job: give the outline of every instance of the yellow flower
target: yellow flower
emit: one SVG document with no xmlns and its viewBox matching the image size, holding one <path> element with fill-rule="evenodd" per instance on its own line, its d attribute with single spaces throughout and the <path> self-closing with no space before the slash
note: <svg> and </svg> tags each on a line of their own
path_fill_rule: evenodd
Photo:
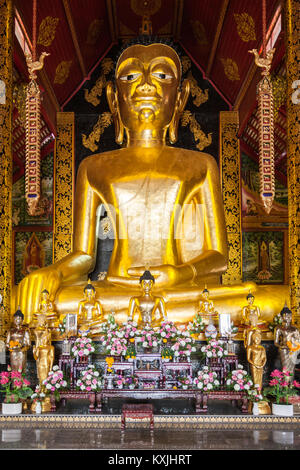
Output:
<svg viewBox="0 0 300 470">
<path fill-rule="evenodd" d="M 167 339 L 165 337 L 163 340 L 164 343 L 167 343 Z"/>
<path fill-rule="evenodd" d="M 131 338 L 128 340 L 132 343 L 135 341 L 134 338 Z"/>
</svg>

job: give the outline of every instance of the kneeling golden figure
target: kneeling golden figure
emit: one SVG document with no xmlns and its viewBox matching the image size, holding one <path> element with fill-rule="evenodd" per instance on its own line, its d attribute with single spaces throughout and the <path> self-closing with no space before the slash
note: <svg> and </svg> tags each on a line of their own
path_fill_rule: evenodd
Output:
<svg viewBox="0 0 300 470">
<path fill-rule="evenodd" d="M 153 295 L 151 291 L 155 281 L 154 277 L 151 274 L 147 269 L 140 278 L 140 282 L 142 289 L 142 295 L 132 297 L 129 306 L 129 313 L 128 320 L 136 320 L 138 326 L 142 328 L 146 326 L 154 327 L 159 326 L 163 321 L 167 320 L 165 305 L 163 298 Z M 137 313 L 137 318 L 134 317 Z"/>
<path fill-rule="evenodd" d="M 265 304 L 264 312 L 272 318 L 282 307 L 282 298 L 286 297 L 285 289 L 276 288 L 274 292 L 264 286 L 259 288 L 249 285 L 220 286 L 220 278 L 227 268 L 227 238 L 218 166 L 214 158 L 207 154 L 166 145 L 167 133 L 172 144 L 176 141 L 179 119 L 189 95 L 189 84 L 187 80 L 181 82 L 181 65 L 179 57 L 174 48 L 159 42 L 148 45 L 136 44 L 126 48 L 117 60 L 114 83 L 107 84 L 107 98 L 115 123 L 117 143 L 122 144 L 126 136 L 126 147 L 91 156 L 83 160 L 78 170 L 75 197 L 73 252 L 55 264 L 33 272 L 20 283 L 14 296 L 14 305 L 20 304 L 28 322 L 36 310 L 38 302 L 37 293 L 46 287 L 54 299 L 58 314 L 76 312 L 84 284 L 96 261 L 96 245 L 97 209 L 101 204 L 105 207 L 114 231 L 114 246 L 106 280 L 95 282 L 94 285 L 105 313 L 116 312 L 116 321 L 126 321 L 129 301 L 131 297 L 139 295 L 139 279 L 147 267 L 155 278 L 154 293 L 164 298 L 170 321 L 186 323 L 194 317 L 202 291 L 199 287 L 207 283 L 218 313 L 229 312 L 233 321 L 240 319 L 240 311 L 245 294 L 251 287 L 260 303 Z"/>
</svg>

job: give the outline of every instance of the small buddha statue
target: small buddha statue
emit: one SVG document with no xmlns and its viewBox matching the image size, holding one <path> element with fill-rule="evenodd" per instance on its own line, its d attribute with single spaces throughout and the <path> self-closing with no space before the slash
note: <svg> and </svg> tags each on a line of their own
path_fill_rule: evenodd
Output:
<svg viewBox="0 0 300 470">
<path fill-rule="evenodd" d="M 300 332 L 298 328 L 292 324 L 292 312 L 286 305 L 280 313 L 282 320 L 282 324 L 276 327 L 274 333 L 274 344 L 278 347 L 282 368 L 286 369 L 292 373 L 292 377 L 287 377 L 287 380 L 292 381 L 299 352 L 300 348 Z"/>
<path fill-rule="evenodd" d="M 98 325 L 103 322 L 103 311 L 102 307 L 100 303 L 96 298 L 96 291 L 89 279 L 87 284 L 84 289 L 84 299 L 79 302 L 78 309 L 77 317 L 78 321 L 78 327 L 80 331 L 87 331 L 96 332 Z"/>
<path fill-rule="evenodd" d="M 41 315 L 45 315 L 48 323 L 48 325 L 53 327 L 58 325 L 57 324 L 58 318 L 54 308 L 53 302 L 51 301 L 49 291 L 45 288 L 41 293 L 40 297 L 40 301 L 38 307 L 38 312 L 34 313 L 33 318 L 33 322 L 30 326 L 36 326 L 38 317 Z"/>
<path fill-rule="evenodd" d="M 209 323 L 209 320 L 214 320 L 218 317 L 218 312 L 215 310 L 213 302 L 209 299 L 209 292 L 206 286 L 202 292 L 202 294 L 203 300 L 200 300 L 198 314 L 205 320 Z"/>
<path fill-rule="evenodd" d="M 256 316 L 257 320 L 256 325 L 259 328 L 263 330 L 268 330 L 266 322 L 262 319 L 261 314 L 260 308 L 256 305 L 254 303 L 254 295 L 253 295 L 250 290 L 246 298 L 248 303 L 247 304 L 247 305 L 243 307 L 242 312 L 242 321 L 241 326 L 243 329 L 248 328 L 250 328 L 251 324 L 250 318 Z"/>
<path fill-rule="evenodd" d="M 13 317 L 13 324 L 9 330 L 6 339 L 6 346 L 10 353 L 10 365 L 13 370 L 20 371 L 24 372 L 26 370 L 27 356 L 27 351 L 31 344 L 29 329 L 23 325 L 24 320 L 24 316 L 19 307 Z"/>
<path fill-rule="evenodd" d="M 162 322 L 167 320 L 164 298 L 152 295 L 151 290 L 155 282 L 155 279 L 148 269 L 146 270 L 140 278 L 140 283 L 142 290 L 142 295 L 133 297 L 130 299 L 128 320 L 130 321 L 135 319 L 136 313 L 138 317 L 137 320 L 138 327 L 142 327 L 149 326 L 154 327 L 159 326 Z"/>
<path fill-rule="evenodd" d="M 257 328 L 253 333 L 252 338 L 252 342 L 247 348 L 247 360 L 250 365 L 251 374 L 254 385 L 258 385 L 259 389 L 262 390 L 263 373 L 267 358 L 265 348 L 261 344 L 261 331 Z"/>
<path fill-rule="evenodd" d="M 257 325 L 258 323 L 258 318 L 256 313 L 253 309 L 253 312 L 250 312 L 249 317 L 249 328 L 245 328 L 243 332 L 244 347 L 247 349 L 252 343 L 252 336 L 255 331 L 257 331 L 258 327 Z"/>
<path fill-rule="evenodd" d="M 38 378 L 40 387 L 42 391 L 45 391 L 45 387 L 42 382 L 47 378 L 49 373 L 52 369 L 54 360 L 54 347 L 52 344 L 52 338 L 51 329 L 49 328 L 48 319 L 46 314 L 40 314 L 37 318 L 37 324 L 34 330 L 35 345 L 33 347 L 33 356 L 36 361 L 37 373 Z M 42 411 L 49 411 L 51 407 L 50 399 L 45 399 L 42 405 Z"/>
</svg>

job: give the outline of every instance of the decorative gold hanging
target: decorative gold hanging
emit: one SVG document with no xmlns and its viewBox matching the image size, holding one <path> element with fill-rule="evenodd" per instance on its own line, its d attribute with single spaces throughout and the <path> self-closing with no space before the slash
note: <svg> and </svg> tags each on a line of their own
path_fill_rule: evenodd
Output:
<svg viewBox="0 0 300 470">
<path fill-rule="evenodd" d="M 39 215 L 38 206 L 41 194 L 40 171 L 40 107 L 41 103 L 39 86 L 36 81 L 37 76 L 36 71 L 43 68 L 45 58 L 50 53 L 43 52 L 40 56 L 39 60 L 35 60 L 36 40 L 36 0 L 34 0 L 33 9 L 33 55 L 29 53 L 25 54 L 29 75 L 30 82 L 27 87 L 26 94 L 26 123 L 25 127 L 26 135 L 26 151 L 25 174 L 25 196 L 27 204 L 27 210 L 30 216 Z"/>
<path fill-rule="evenodd" d="M 248 52 L 254 54 L 255 60 L 255 64 L 262 69 L 262 78 L 258 84 L 257 89 L 258 114 L 259 120 L 259 163 L 260 185 L 260 196 L 266 213 L 269 214 L 272 208 L 275 195 L 275 169 L 274 146 L 274 112 L 273 93 L 270 72 L 272 61 L 275 50 L 274 48 L 266 52 L 266 22 L 265 18 L 266 10 L 265 0 L 263 0 L 263 53 L 261 57 L 257 50 L 253 49 Z"/>
</svg>

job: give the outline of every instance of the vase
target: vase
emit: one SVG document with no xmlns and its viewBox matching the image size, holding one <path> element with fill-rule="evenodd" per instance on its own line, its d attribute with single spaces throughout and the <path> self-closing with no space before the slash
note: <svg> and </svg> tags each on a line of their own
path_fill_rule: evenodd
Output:
<svg viewBox="0 0 300 470">
<path fill-rule="evenodd" d="M 272 406 L 272 414 L 278 416 L 282 416 L 286 417 L 293 416 L 294 412 L 293 408 L 293 404 L 281 404 L 273 403 Z"/>
<path fill-rule="evenodd" d="M 252 414 L 254 415 L 258 415 L 260 414 L 259 410 L 259 406 L 258 402 L 253 402 L 252 410 Z"/>
<path fill-rule="evenodd" d="M 40 401 L 38 401 L 36 402 L 35 413 L 37 414 L 41 414 L 42 412 L 42 405 Z"/>
<path fill-rule="evenodd" d="M 6 415 L 10 415 L 21 414 L 22 412 L 22 402 L 17 402 L 19 403 L 2 403 L 2 414 Z"/>
</svg>

